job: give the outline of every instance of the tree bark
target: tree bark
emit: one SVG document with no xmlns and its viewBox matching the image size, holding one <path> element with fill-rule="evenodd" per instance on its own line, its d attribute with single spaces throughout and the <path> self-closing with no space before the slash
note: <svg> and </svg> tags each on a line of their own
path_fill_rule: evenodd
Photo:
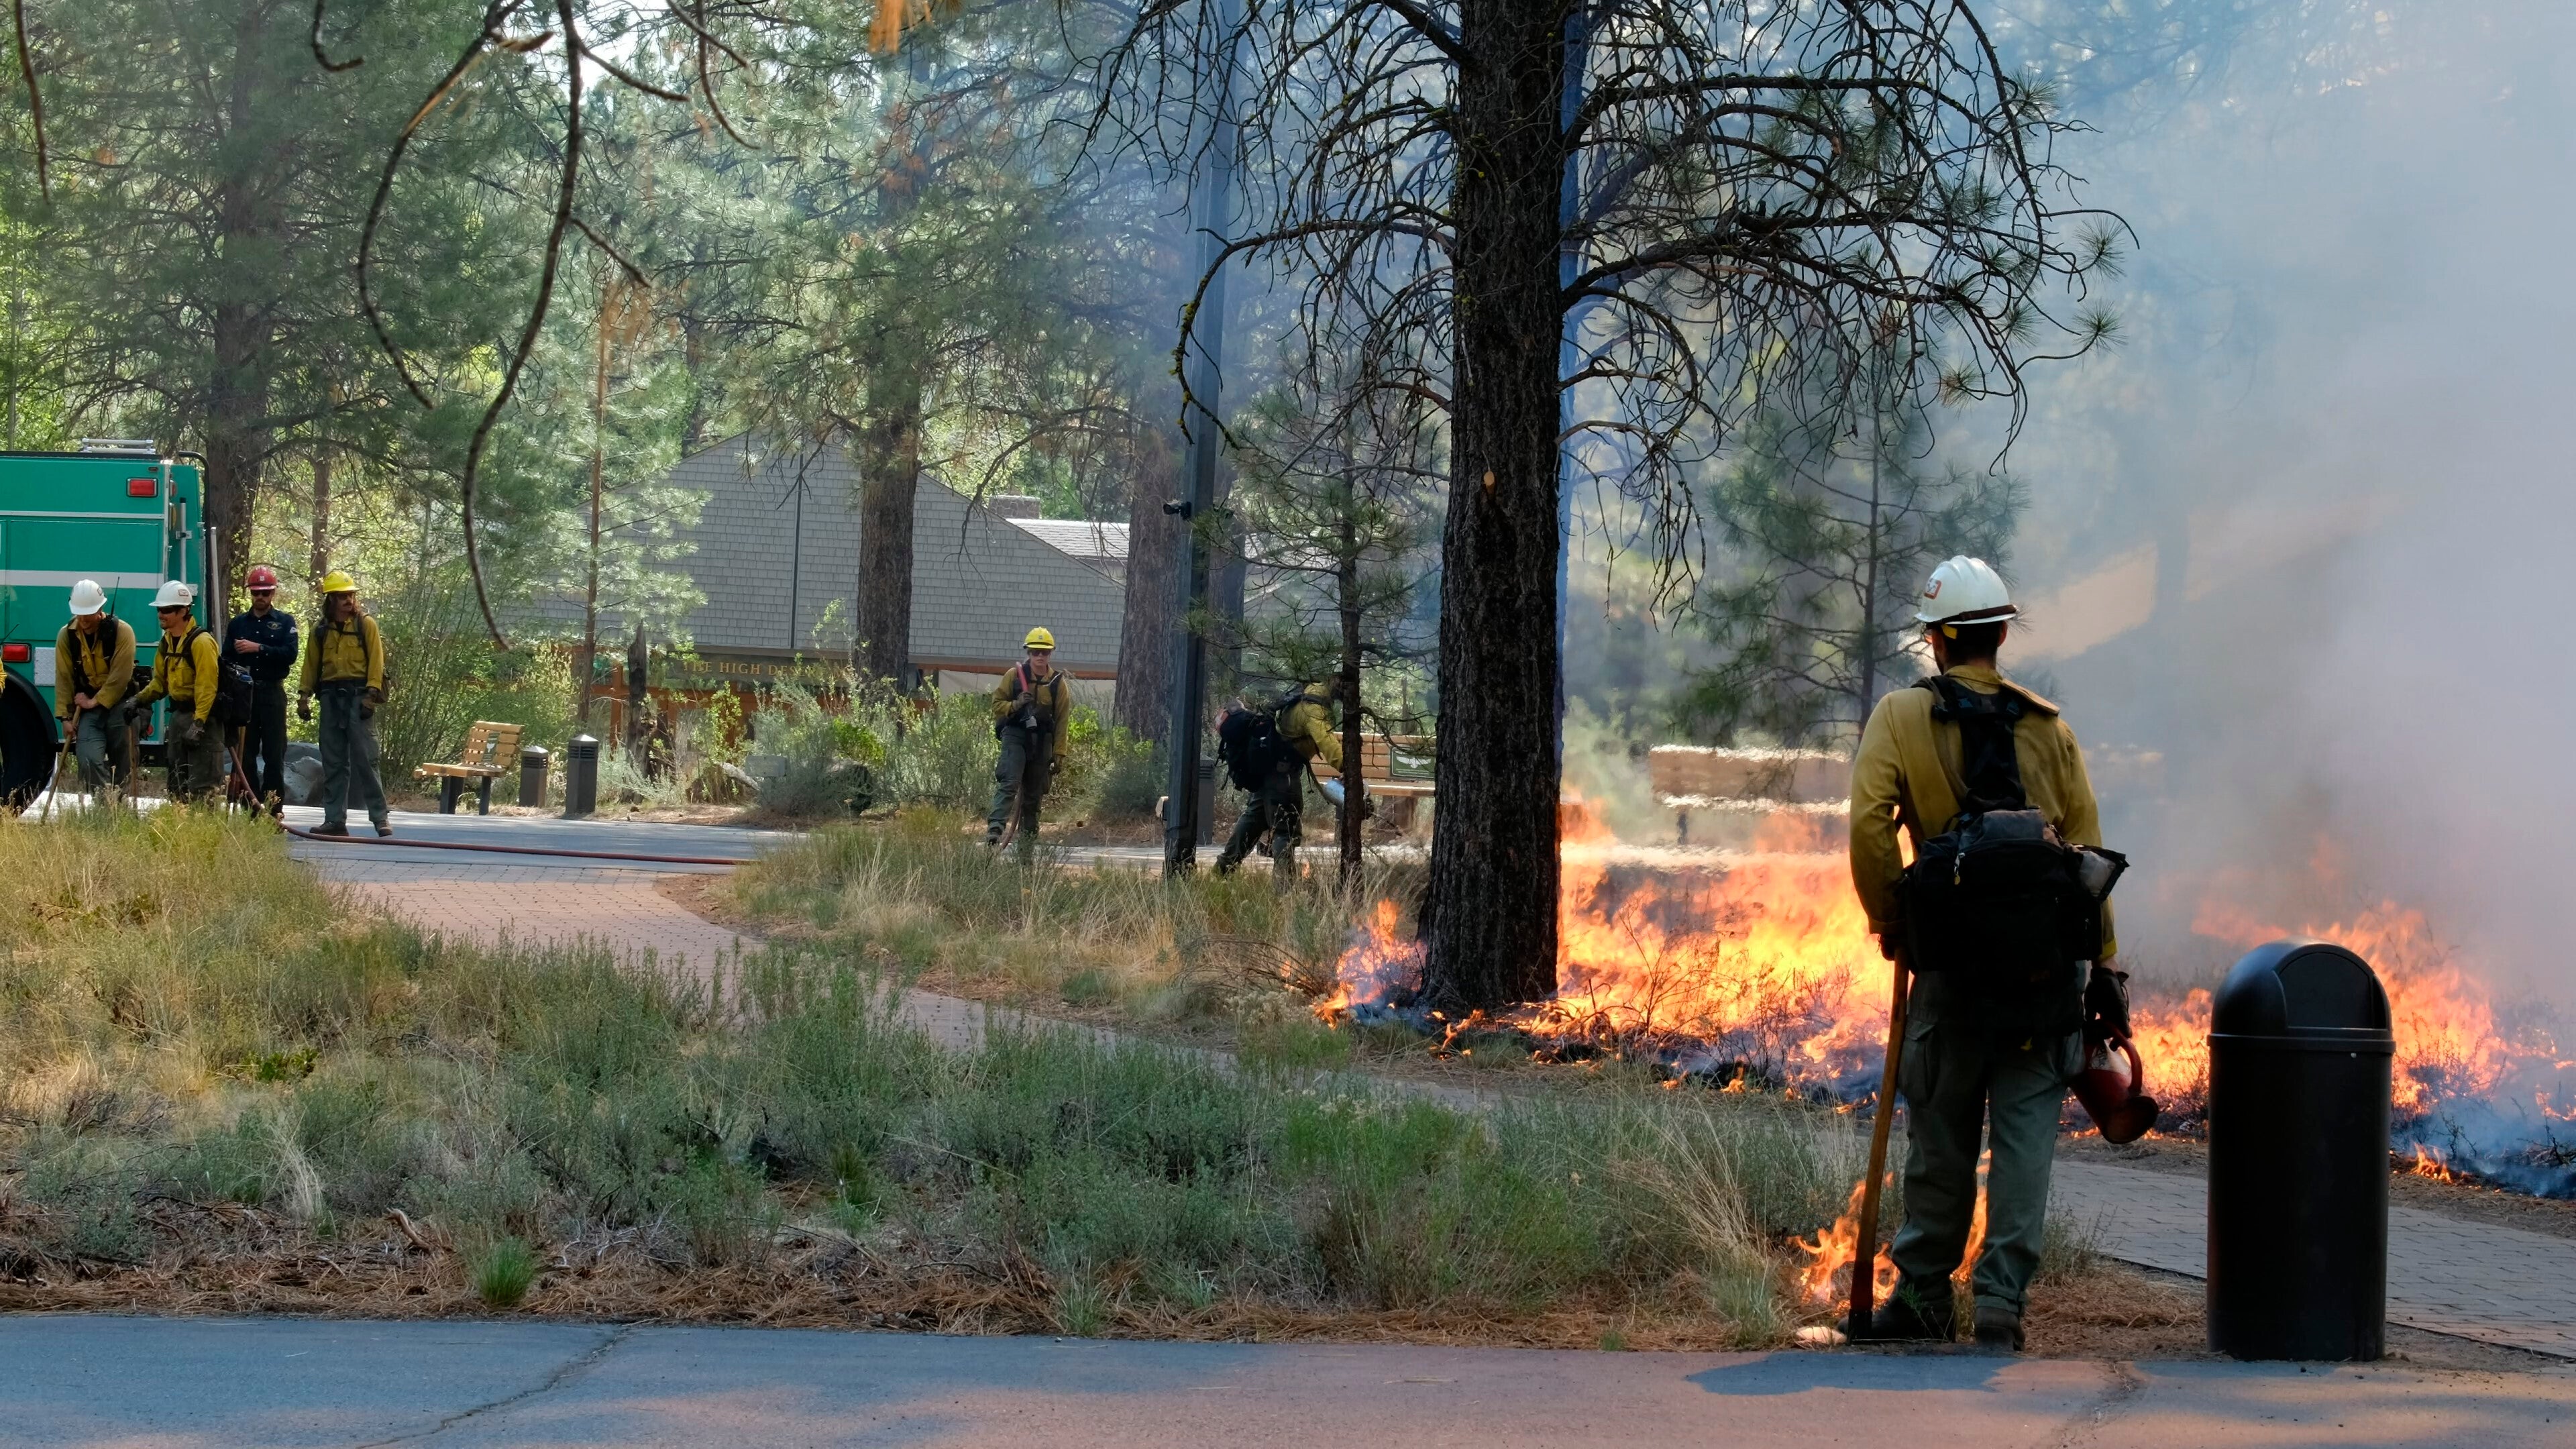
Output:
<svg viewBox="0 0 2576 1449">
<path fill-rule="evenodd" d="M 859 670 L 866 677 L 904 683 L 908 669 L 913 597 L 913 552 L 922 406 L 918 373 L 900 366 L 884 392 L 885 398 L 859 436 L 861 538 L 856 608 L 854 614 Z"/>
<path fill-rule="evenodd" d="M 1559 119 L 1564 73 L 1563 0 L 1463 0 L 1458 37 L 1467 54 L 1457 80 L 1454 299 L 1457 335 L 1451 491 L 1444 528 L 1435 827 L 1431 850 L 1424 991 L 1429 1006 L 1452 1014 L 1544 997 L 1557 987 L 1559 721 L 1556 713 L 1558 505 L 1559 200 L 1565 150 Z"/>
<path fill-rule="evenodd" d="M 319 451 L 312 459 L 311 541 L 309 563 L 309 581 L 318 607 L 320 582 L 330 569 L 329 526 L 332 497 L 332 463 L 327 451 Z"/>
<path fill-rule="evenodd" d="M 1181 456 L 1173 438 L 1164 429 L 1140 429 L 1134 465 L 1117 680 L 1111 721 L 1134 737 L 1161 747 L 1168 743 L 1172 656 L 1177 623 L 1175 571 L 1184 566 L 1185 522 L 1163 510 L 1166 503 L 1182 496 Z"/>
<path fill-rule="evenodd" d="M 595 332 L 595 358 L 593 413 L 594 435 L 590 465 L 584 630 L 575 658 L 576 719 L 586 733 L 591 720 L 592 675 L 597 654 L 598 630 L 598 604 L 604 482 L 604 436 L 613 289 L 604 289 Z"/>
<path fill-rule="evenodd" d="M 215 618 L 227 613 L 232 582 L 246 565 L 261 470 L 275 438 L 267 419 L 274 338 L 260 285 L 268 279 L 254 271 L 276 246 L 283 228 L 275 184 L 257 169 L 267 158 L 240 146 L 229 146 L 226 170 L 216 189 L 214 213 L 219 268 L 240 273 L 222 288 L 209 318 L 213 356 L 206 406 L 201 508 L 215 548 L 205 586 Z M 245 3 L 237 16 L 223 130 L 232 137 L 249 130 L 255 73 L 262 58 L 268 7 Z"/>
</svg>

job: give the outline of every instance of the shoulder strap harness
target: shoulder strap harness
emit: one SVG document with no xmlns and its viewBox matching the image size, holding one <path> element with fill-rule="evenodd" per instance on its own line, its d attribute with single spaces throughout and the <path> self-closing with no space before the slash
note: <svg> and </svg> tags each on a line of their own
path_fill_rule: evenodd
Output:
<svg viewBox="0 0 2576 1449">
<path fill-rule="evenodd" d="M 2015 727 L 2034 708 L 2028 698 L 2008 683 L 1991 696 L 1972 689 L 1947 674 L 1928 677 L 1917 684 L 1936 696 L 1930 715 L 1935 722 L 1955 723 L 1961 731 L 1963 788 L 1960 792 L 1960 815 L 1967 816 L 2029 808 L 2015 748 Z"/>
</svg>

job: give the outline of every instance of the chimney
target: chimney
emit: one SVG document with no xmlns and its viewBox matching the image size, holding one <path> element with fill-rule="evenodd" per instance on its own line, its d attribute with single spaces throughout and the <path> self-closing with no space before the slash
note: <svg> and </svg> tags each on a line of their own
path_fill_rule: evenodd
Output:
<svg viewBox="0 0 2576 1449">
<path fill-rule="evenodd" d="M 1041 499 L 1031 495 L 1013 494 L 996 494 L 987 499 L 986 506 L 995 516 L 1008 519 L 1039 519 L 1042 515 Z"/>
</svg>

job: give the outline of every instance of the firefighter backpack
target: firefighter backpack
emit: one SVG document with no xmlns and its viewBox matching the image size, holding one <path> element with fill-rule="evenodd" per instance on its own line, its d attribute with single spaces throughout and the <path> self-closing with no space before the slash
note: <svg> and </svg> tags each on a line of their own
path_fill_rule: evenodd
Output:
<svg viewBox="0 0 2576 1449">
<path fill-rule="evenodd" d="M 1960 810 L 1943 833 L 1930 839 L 1900 879 L 1899 892 L 1912 970 L 1948 974 L 1988 995 L 2039 997 L 2072 986 L 2075 962 L 2095 960 L 2101 948 L 2103 901 L 2128 862 L 2117 852 L 2068 844 L 2027 800 L 2014 743 L 2015 726 L 2024 715 L 2054 711 L 2008 684 L 1995 695 L 1980 694 L 1945 675 L 1919 684 L 1936 695 L 1932 718 L 1960 726 L 1964 777 Z"/>
</svg>

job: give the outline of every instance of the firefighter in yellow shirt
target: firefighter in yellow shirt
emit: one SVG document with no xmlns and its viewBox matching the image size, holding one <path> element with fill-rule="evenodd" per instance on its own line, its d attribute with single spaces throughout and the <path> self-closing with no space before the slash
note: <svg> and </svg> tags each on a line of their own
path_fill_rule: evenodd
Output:
<svg viewBox="0 0 2576 1449">
<path fill-rule="evenodd" d="M 132 701 L 136 716 L 164 697 L 172 704 L 164 746 L 168 763 L 168 795 L 174 801 L 189 802 L 219 791 L 223 783 L 221 732 L 212 717 L 220 684 L 220 650 L 212 634 L 197 626 L 192 609 L 194 588 L 175 580 L 164 583 L 153 601 L 162 631 L 150 682 Z"/>
<path fill-rule="evenodd" d="M 69 599 L 71 618 L 56 640 L 55 709 L 66 733 L 71 735 L 81 783 L 92 791 L 126 786 L 127 730 L 137 643 L 132 626 L 108 614 L 108 594 L 94 579 L 77 581 Z"/>
<path fill-rule="evenodd" d="M 360 607 L 355 580 L 336 569 L 322 580 L 323 609 L 303 655 L 298 704 L 299 717 L 311 720 L 313 698 L 318 694 L 323 702 L 319 744 L 323 765 L 323 820 L 315 834 L 347 836 L 347 812 L 353 798 L 365 810 L 378 837 L 392 836 L 387 803 L 378 768 L 378 748 L 371 718 L 385 698 L 385 649 L 376 621 Z"/>
<path fill-rule="evenodd" d="M 1051 665 L 1055 639 L 1046 627 L 1031 628 L 1024 641 L 1025 659 L 1005 674 L 990 697 L 999 747 L 995 790 L 988 814 L 987 846 L 999 846 L 1017 800 L 1018 824 L 1014 846 L 1023 859 L 1033 859 L 1043 797 L 1068 748 L 1072 703 L 1067 677 Z"/>
<path fill-rule="evenodd" d="M 1297 879 L 1296 851 L 1301 841 L 1304 792 L 1311 762 L 1319 757 L 1338 771 L 1342 765 L 1341 740 L 1332 727 L 1331 707 L 1339 692 L 1339 681 L 1306 683 L 1298 693 L 1269 710 L 1277 743 L 1268 743 L 1259 727 L 1262 711 L 1234 710 L 1219 726 L 1220 743 L 1232 778 L 1250 797 L 1215 866 L 1218 874 L 1231 874 L 1268 834 L 1275 886 L 1286 890 Z M 1234 759 L 1238 751 L 1259 758 Z"/>
<path fill-rule="evenodd" d="M 2026 1290 L 2038 1264 L 2057 1129 L 2064 1096 L 2082 1065 L 2082 1038 L 2088 1017 L 2126 1036 L 2126 998 L 2105 903 L 2099 957 L 2088 969 L 2073 960 L 2050 984 L 2004 992 L 1939 971 L 1913 973 L 1898 1081 L 1909 1122 L 1904 1182 L 1905 1220 L 1890 1249 L 1901 1276 L 1896 1296 L 1872 1319 L 1873 1338 L 1951 1340 L 1957 1334 L 1949 1278 L 1962 1259 L 1977 1200 L 1981 1128 L 1987 1138 L 1986 1232 L 1973 1277 L 1975 1340 L 1987 1348 L 2019 1350 Z M 1965 727 L 1942 690 L 1957 689 L 1988 701 L 2007 694 L 2010 752 L 2022 801 L 2008 808 L 2035 810 L 2068 846 L 2100 846 L 2099 813 L 2075 736 L 2054 705 L 2007 679 L 1997 668 L 1998 652 L 2017 613 L 2002 579 L 1984 561 L 1960 555 L 1937 567 L 1916 609 L 1941 676 L 1923 686 L 1896 690 L 1875 703 L 1856 752 L 1850 804 L 1850 858 L 1855 886 L 1872 928 L 1892 958 L 1901 951 L 1899 829 L 1918 845 L 1949 828 L 1977 780 L 1966 758 Z M 1977 769 L 2000 770 L 2007 762 L 1979 760 Z"/>
</svg>

